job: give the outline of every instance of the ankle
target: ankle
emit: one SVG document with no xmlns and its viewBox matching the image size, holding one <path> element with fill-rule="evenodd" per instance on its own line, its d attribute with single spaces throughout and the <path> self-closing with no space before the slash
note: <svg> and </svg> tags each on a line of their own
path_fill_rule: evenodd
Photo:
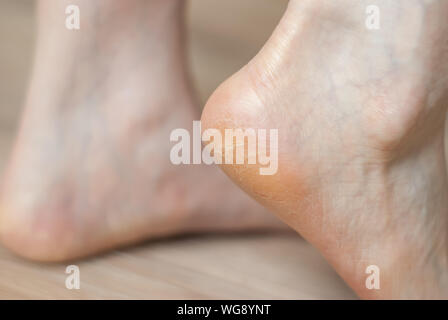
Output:
<svg viewBox="0 0 448 320">
<path fill-rule="evenodd" d="M 165 33 L 170 31 L 179 29 L 182 19 L 182 11 L 184 2 L 180 0 L 129 0 L 125 1 L 117 0 L 98 1 L 80 0 L 72 0 L 74 1 L 63 0 L 55 2 L 40 0 L 37 7 L 38 15 L 38 22 L 39 30 L 45 34 L 49 32 L 57 34 L 63 34 L 65 37 L 70 35 L 72 41 L 75 35 L 85 38 L 88 31 L 90 38 L 93 35 L 97 37 L 113 34 L 116 41 L 132 38 L 132 34 L 138 35 L 143 34 L 150 37 L 155 34 L 158 30 Z M 70 6 L 76 6 L 79 10 L 80 25 L 79 32 L 74 32 L 66 27 L 66 20 L 69 15 L 65 10 Z"/>
</svg>

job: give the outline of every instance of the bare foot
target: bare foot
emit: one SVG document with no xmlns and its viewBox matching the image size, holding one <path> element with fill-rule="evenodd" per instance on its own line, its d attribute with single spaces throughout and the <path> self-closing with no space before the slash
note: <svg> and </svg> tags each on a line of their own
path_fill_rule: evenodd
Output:
<svg viewBox="0 0 448 320">
<path fill-rule="evenodd" d="M 199 115 L 194 105 L 185 69 L 182 30 L 182 1 L 150 0 L 96 0 L 40 1 L 38 6 L 39 16 L 39 33 L 34 70 L 26 106 L 19 134 L 3 185 L 0 206 L 0 231 L 2 242 L 9 248 L 26 257 L 39 260 L 61 260 L 74 258 L 145 239 L 180 233 L 218 230 L 227 231 L 278 227 L 282 224 L 273 219 L 263 208 L 233 185 L 218 168 L 197 166 L 174 166 L 169 162 L 170 132 L 177 128 L 190 128 Z M 82 16 L 80 31 L 69 31 L 64 28 L 64 11 L 67 4 L 79 4 Z"/>
<path fill-rule="evenodd" d="M 244 68 L 221 86 L 210 99 L 202 116 L 203 128 L 270 128 L 279 130 L 279 172 L 272 176 L 259 175 L 258 166 L 223 165 L 223 169 L 246 191 L 277 214 L 319 249 L 340 274 L 362 298 L 448 298 L 447 220 L 448 216 L 448 186 L 444 146 L 448 99 L 448 22 L 446 18 L 448 2 L 441 0 L 352 1 L 314 0 L 291 0 L 286 13 L 274 34 L 260 53 Z M 381 9 L 381 30 L 371 31 L 365 28 L 366 7 L 375 4 Z M 380 290 L 368 290 L 365 285 L 367 276 L 366 269 L 370 264 L 380 267 Z"/>
</svg>

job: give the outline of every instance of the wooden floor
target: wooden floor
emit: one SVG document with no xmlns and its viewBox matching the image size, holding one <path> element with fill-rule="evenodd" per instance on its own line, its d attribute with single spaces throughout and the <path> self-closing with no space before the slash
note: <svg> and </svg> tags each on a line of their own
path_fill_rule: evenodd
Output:
<svg viewBox="0 0 448 320">
<path fill-rule="evenodd" d="M 74 261 L 81 269 L 81 290 L 69 290 L 65 288 L 65 265 L 51 265 L 31 263 L 16 257 L 0 247 L 0 299 L 32 298 L 47 299 L 113 299 L 218 299 L 344 299 L 355 297 L 316 251 L 296 234 L 248 234 L 244 235 L 211 235 L 195 236 L 149 242 L 140 246 L 114 252 L 84 261 Z M 188 6 L 188 32 L 190 43 L 190 57 L 195 84 L 203 103 L 218 84 L 246 63 L 260 48 L 267 39 L 286 6 L 287 0 L 193 0 Z M 0 168 L 3 168 L 11 145 L 22 103 L 32 56 L 34 36 L 33 0 L 0 0 Z"/>
</svg>

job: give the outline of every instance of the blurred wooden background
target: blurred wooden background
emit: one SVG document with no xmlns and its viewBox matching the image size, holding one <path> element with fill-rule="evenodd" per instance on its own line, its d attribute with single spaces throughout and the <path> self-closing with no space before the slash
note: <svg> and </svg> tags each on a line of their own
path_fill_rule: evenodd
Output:
<svg viewBox="0 0 448 320">
<path fill-rule="evenodd" d="M 220 299 L 337 299 L 354 298 L 353 294 L 325 262 L 319 253 L 297 235 L 253 234 L 241 235 L 210 235 L 183 237 L 161 241 L 152 241 L 137 247 L 125 249 L 87 260 L 74 262 L 81 269 L 81 290 L 69 290 L 65 288 L 65 264 L 38 264 L 25 261 L 12 255 L 0 247 L 0 299 L 78 299 Z M 189 3 L 187 14 L 190 59 L 194 81 L 202 103 L 222 81 L 240 68 L 258 51 L 269 36 L 285 9 L 288 0 L 194 0 Z M 34 38 L 34 0 L 0 0 L 0 171 L 4 167 L 21 109 L 33 52 Z"/>
</svg>

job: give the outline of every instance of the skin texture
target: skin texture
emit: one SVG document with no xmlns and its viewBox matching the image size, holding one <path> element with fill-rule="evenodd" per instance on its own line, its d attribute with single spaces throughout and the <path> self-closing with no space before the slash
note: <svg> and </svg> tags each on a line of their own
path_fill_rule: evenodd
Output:
<svg viewBox="0 0 448 320">
<path fill-rule="evenodd" d="M 291 0 L 287 11 L 271 38 L 257 56 L 245 67 L 220 86 L 210 99 L 202 115 L 203 129 L 262 128 L 279 130 L 279 169 L 277 175 L 259 176 L 258 165 L 222 165 L 222 169 L 245 191 L 271 210 L 319 249 L 336 270 L 361 298 L 448 298 L 447 250 L 448 188 L 445 151 L 448 83 L 448 42 L 447 1 L 399 0 L 394 1 L 372 0 L 367 1 Z M 381 9 L 381 30 L 369 31 L 365 26 L 365 7 L 374 4 Z M 366 290 L 366 267 L 373 264 L 380 268 L 381 289 Z"/>
<path fill-rule="evenodd" d="M 185 66 L 182 27 L 183 1 L 147 0 L 80 0 L 76 1 L 40 1 L 38 5 L 39 28 L 34 70 L 22 122 L 0 195 L 0 238 L 4 245 L 20 255 L 36 260 L 56 261 L 76 258 L 147 239 L 188 232 L 257 230 L 284 228 L 283 224 L 267 213 L 265 209 L 234 186 L 228 178 L 215 167 L 197 166 L 173 166 L 169 160 L 171 130 L 178 128 L 192 129 L 192 122 L 200 117 L 193 98 Z M 79 5 L 82 13 L 81 31 L 69 31 L 64 27 L 65 7 L 69 4 Z"/>
</svg>

